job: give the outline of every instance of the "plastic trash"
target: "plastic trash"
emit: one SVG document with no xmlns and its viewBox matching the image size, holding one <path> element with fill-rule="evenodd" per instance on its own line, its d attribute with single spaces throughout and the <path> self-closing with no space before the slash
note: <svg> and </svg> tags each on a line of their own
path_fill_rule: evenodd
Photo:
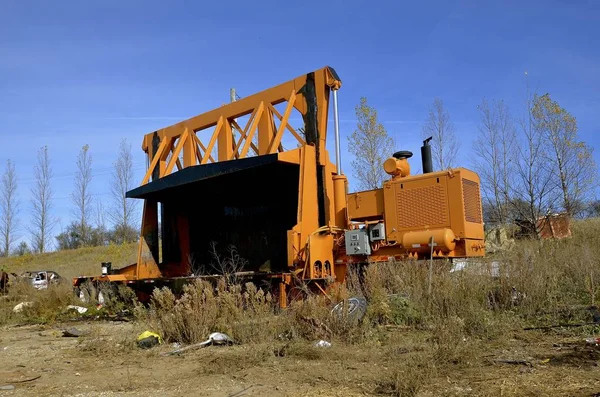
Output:
<svg viewBox="0 0 600 397">
<path fill-rule="evenodd" d="M 166 355 L 170 355 L 179 354 L 189 350 L 194 349 L 202 348 L 213 345 L 232 345 L 236 343 L 231 337 L 223 333 L 216 332 L 210 334 L 207 340 L 202 342 L 187 346 L 183 347 L 177 348 L 169 353 L 166 353 Z"/>
<path fill-rule="evenodd" d="M 600 345 L 600 338 L 586 338 L 585 342 L 586 342 L 587 345 L 591 345 L 596 346 Z"/>
<path fill-rule="evenodd" d="M 140 348 L 150 348 L 158 344 L 162 344 L 163 342 L 161 336 L 156 333 L 149 331 L 145 331 L 139 335 L 137 339 L 137 343 Z"/>
<path fill-rule="evenodd" d="M 324 340 L 318 340 L 320 341 L 316 342 L 314 346 L 316 347 L 320 347 L 327 348 L 331 347 L 333 345 L 329 342 Z"/>
<path fill-rule="evenodd" d="M 33 302 L 21 302 L 14 307 L 13 310 L 14 313 L 19 313 L 23 311 L 25 307 L 31 307 L 33 304 Z"/>
<path fill-rule="evenodd" d="M 234 344 L 234 340 L 226 334 L 217 332 L 210 334 L 207 341 L 203 342 L 206 343 L 208 342 L 213 344 L 214 345 L 221 345 L 225 344 L 229 345 Z"/>
<path fill-rule="evenodd" d="M 82 314 L 88 311 L 88 309 L 84 307 L 73 305 L 69 305 L 68 304 L 67 309 L 71 310 L 75 310 L 79 313 Z"/>
</svg>

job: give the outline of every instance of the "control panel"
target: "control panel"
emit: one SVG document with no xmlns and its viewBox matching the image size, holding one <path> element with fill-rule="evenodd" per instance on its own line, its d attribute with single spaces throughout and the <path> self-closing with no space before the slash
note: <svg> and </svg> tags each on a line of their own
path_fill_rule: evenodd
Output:
<svg viewBox="0 0 600 397">
<path fill-rule="evenodd" d="M 370 225 L 369 227 L 369 231 L 370 241 L 380 241 L 385 240 L 385 230 L 384 223 L 376 223 L 378 224 Z"/>
<path fill-rule="evenodd" d="M 356 229 L 354 230 L 350 230 L 345 232 L 345 237 L 346 255 L 370 255 L 371 251 L 369 239 L 369 235 L 366 229 Z"/>
</svg>

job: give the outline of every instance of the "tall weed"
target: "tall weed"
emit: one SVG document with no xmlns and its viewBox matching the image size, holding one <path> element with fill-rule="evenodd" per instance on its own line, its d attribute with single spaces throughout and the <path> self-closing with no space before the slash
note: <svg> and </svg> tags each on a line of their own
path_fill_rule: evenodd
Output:
<svg viewBox="0 0 600 397">
<path fill-rule="evenodd" d="M 208 282 L 199 280 L 184 287 L 183 295 L 178 299 L 169 288 L 158 289 L 154 291 L 148 312 L 139 307 L 137 311 L 138 317 L 148 322 L 162 333 L 165 340 L 189 343 L 195 343 L 205 340 L 211 332 L 223 332 L 230 335 L 239 342 L 248 342 L 274 338 L 277 329 L 278 318 L 274 314 L 274 304 L 271 294 L 257 288 L 251 284 L 247 284 L 244 290 L 238 285 L 226 285 L 221 282 L 216 289 Z"/>
</svg>

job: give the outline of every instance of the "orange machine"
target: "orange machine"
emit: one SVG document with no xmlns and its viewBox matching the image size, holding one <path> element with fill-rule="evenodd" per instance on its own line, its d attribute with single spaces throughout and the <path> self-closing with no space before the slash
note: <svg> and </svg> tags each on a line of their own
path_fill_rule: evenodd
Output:
<svg viewBox="0 0 600 397">
<path fill-rule="evenodd" d="M 145 200 L 137 263 L 114 271 L 106 263 L 100 276 L 75 278 L 72 283 L 82 297 L 88 296 L 82 286 L 124 283 L 135 289 L 143 299 L 156 287 L 165 286 L 178 290 L 183 284 L 199 277 L 211 278 L 220 271 L 214 267 L 213 248 L 235 246 L 238 254 L 246 260 L 244 269 L 236 269 L 239 276 L 263 285 L 268 282 L 278 294 L 281 306 L 285 308 L 292 285 L 300 281 L 317 290 L 325 291 L 332 283 L 344 282 L 347 264 L 410 257 L 429 257 L 432 237 L 434 257 L 467 257 L 484 255 L 483 229 L 478 176 L 463 168 L 411 176 L 408 162 L 411 152 L 398 152 L 382 165 L 391 177 L 381 189 L 347 194 L 347 178 L 341 173 L 336 91 L 341 88 L 341 80 L 331 67 L 325 67 L 282 84 L 148 134 L 143 139 L 142 148 L 148 157 L 148 168 L 140 186 L 127 193 L 127 197 Z M 326 147 L 328 119 L 331 95 L 334 112 L 336 163 L 332 162 Z M 303 128 L 296 130 L 289 122 L 295 118 L 303 120 Z M 101 287 L 87 294 L 109 292 Z M 429 153 L 426 141 L 422 153 Z"/>
<path fill-rule="evenodd" d="M 347 256 L 367 256 L 372 262 L 407 256 L 416 258 L 434 255 L 433 258 L 483 256 L 485 247 L 481 203 L 478 176 L 473 172 L 463 168 L 452 169 L 445 171 L 411 176 L 407 159 L 413 155 L 409 152 L 403 151 L 396 153 L 384 163 L 385 171 L 393 177 L 384 183 L 382 189 L 353 193 L 348 195 L 348 214 L 351 222 L 360 224 L 364 227 L 346 233 Z M 430 153 L 427 140 L 422 148 L 422 152 Z M 432 169 L 425 161 L 424 170 Z"/>
</svg>

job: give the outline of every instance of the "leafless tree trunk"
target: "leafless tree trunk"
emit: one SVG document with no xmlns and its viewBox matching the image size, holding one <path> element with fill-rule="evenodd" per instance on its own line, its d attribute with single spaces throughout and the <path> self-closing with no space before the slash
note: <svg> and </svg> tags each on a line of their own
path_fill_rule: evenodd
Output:
<svg viewBox="0 0 600 397">
<path fill-rule="evenodd" d="M 17 218 L 18 211 L 17 190 L 17 178 L 14 163 L 7 159 L 6 169 L 2 177 L 2 185 L 0 189 L 0 234 L 2 238 L 3 249 L 1 253 L 5 256 L 9 256 L 12 245 L 16 239 L 16 231 L 18 223 Z"/>
<path fill-rule="evenodd" d="M 92 159 L 89 153 L 89 146 L 84 144 L 77 158 L 76 164 L 75 185 L 74 190 L 71 196 L 73 202 L 75 206 L 74 212 L 79 221 L 78 230 L 80 237 L 81 244 L 84 246 L 89 243 L 89 239 L 90 224 L 89 220 L 92 207 L 92 196 L 90 192 L 90 184 L 92 180 Z"/>
<path fill-rule="evenodd" d="M 458 152 L 458 142 L 455 133 L 454 124 L 451 122 L 449 113 L 445 108 L 442 100 L 437 97 L 429 108 L 428 113 L 428 117 L 422 130 L 423 138 L 433 137 L 431 144 L 432 146 L 432 158 L 434 162 L 434 169 L 439 170 L 443 170 L 453 167 L 455 164 Z"/>
<path fill-rule="evenodd" d="M 367 105 L 367 99 L 363 97 L 355 109 L 356 115 L 358 120 L 357 124 L 357 128 L 352 134 L 349 140 L 349 151 L 356 157 L 352 164 L 354 174 L 358 181 L 360 189 L 376 189 L 381 188 L 383 183 L 387 176 L 383 168 L 384 161 L 394 153 L 394 144 L 393 139 L 389 137 L 383 125 L 378 122 L 377 117 L 377 110 Z"/>
<path fill-rule="evenodd" d="M 115 227 L 117 233 L 121 234 L 120 239 L 123 242 L 131 241 L 133 237 L 130 232 L 135 228 L 135 222 L 134 218 L 136 206 L 136 201 L 126 198 L 126 192 L 133 187 L 133 157 L 131 151 L 131 146 L 125 139 L 121 141 L 118 159 L 114 164 L 113 178 L 111 185 L 111 191 L 113 198 L 113 208 L 110 215 Z"/>
<path fill-rule="evenodd" d="M 34 252 L 42 253 L 46 251 L 51 240 L 51 233 L 55 223 L 51 216 L 50 212 L 52 204 L 53 192 L 51 185 L 51 180 L 53 175 L 46 145 L 39 150 L 37 158 L 37 163 L 34 167 L 34 173 L 35 183 L 31 190 L 32 196 L 32 217 L 30 226 L 30 230 L 32 237 L 32 248 Z"/>
<path fill-rule="evenodd" d="M 507 223 L 509 216 L 509 210 L 508 206 L 510 189 L 514 172 L 514 164 L 516 155 L 515 144 L 516 137 L 515 128 L 507 106 L 503 101 L 494 101 L 492 106 L 484 99 L 479 106 L 481 120 L 479 128 L 479 134 L 474 143 L 473 150 L 476 158 L 474 166 L 481 178 L 483 192 L 492 209 L 492 222 L 497 223 Z"/>
</svg>

